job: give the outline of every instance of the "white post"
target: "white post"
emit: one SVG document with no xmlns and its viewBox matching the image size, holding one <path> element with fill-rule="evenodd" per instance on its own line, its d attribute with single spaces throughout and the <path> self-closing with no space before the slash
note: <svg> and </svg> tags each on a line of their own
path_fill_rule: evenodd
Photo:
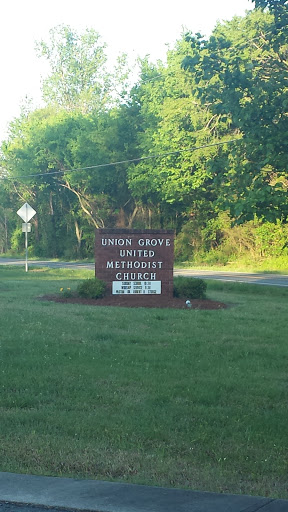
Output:
<svg viewBox="0 0 288 512">
<path fill-rule="evenodd" d="M 25 271 L 28 272 L 28 232 L 27 234 L 28 228 L 27 224 L 26 222 L 25 239 L 25 254 L 26 258 L 25 265 Z"/>
<path fill-rule="evenodd" d="M 28 204 L 27 202 L 25 206 L 26 208 L 26 215 L 25 238 L 25 255 L 26 259 L 25 264 L 25 271 L 28 272 L 28 223 Z"/>
</svg>

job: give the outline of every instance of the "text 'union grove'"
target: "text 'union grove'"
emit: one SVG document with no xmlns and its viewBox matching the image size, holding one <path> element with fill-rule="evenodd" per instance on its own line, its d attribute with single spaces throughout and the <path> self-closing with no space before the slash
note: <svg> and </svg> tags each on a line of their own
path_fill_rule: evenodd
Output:
<svg viewBox="0 0 288 512">
<path fill-rule="evenodd" d="M 150 246 L 154 247 L 159 246 L 164 246 L 168 247 L 171 246 L 171 240 L 167 238 L 168 239 L 162 238 L 151 238 L 153 239 L 147 238 L 141 238 L 137 240 L 137 244 L 140 246 L 146 246 L 146 247 Z M 132 246 L 132 239 L 130 238 L 125 238 L 127 239 L 121 238 L 102 238 L 101 241 L 101 245 L 104 246 Z"/>
</svg>

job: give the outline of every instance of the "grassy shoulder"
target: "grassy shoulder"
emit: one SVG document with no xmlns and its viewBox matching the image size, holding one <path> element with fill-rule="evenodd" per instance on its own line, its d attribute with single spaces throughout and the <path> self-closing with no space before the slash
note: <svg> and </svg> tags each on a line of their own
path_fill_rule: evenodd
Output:
<svg viewBox="0 0 288 512">
<path fill-rule="evenodd" d="M 193 268 L 201 270 L 229 271 L 259 273 L 263 272 L 268 273 L 274 273 L 286 275 L 288 274 L 288 256 L 283 257 L 259 259 L 248 258 L 236 259 L 224 264 L 217 260 L 202 262 L 199 259 L 195 262 L 187 261 L 181 262 L 179 261 L 175 263 L 175 268 Z"/>
<path fill-rule="evenodd" d="M 81 279 L 93 276 L 93 271 L 35 268 L 26 274 L 22 268 L 0 267 L 0 316 L 1 320 L 0 371 L 1 398 L 0 471 L 94 478 L 222 492 L 242 493 L 287 498 L 287 324 L 286 320 L 288 289 L 208 281 L 208 298 L 231 304 L 229 309 L 213 311 L 97 307 L 39 301 L 38 296 L 59 292 L 61 287 L 74 289 Z"/>
</svg>

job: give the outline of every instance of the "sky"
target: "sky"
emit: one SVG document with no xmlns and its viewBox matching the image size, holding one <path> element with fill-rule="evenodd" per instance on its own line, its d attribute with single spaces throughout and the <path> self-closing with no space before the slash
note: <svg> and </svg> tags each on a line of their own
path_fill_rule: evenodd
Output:
<svg viewBox="0 0 288 512">
<path fill-rule="evenodd" d="M 49 30 L 61 24 L 70 25 L 74 30 L 81 32 L 88 28 L 93 28 L 101 35 L 102 39 L 108 46 L 107 50 L 108 58 L 112 62 L 119 53 L 126 52 L 132 60 L 149 54 L 153 63 L 158 59 L 164 60 L 168 46 L 172 46 L 185 28 L 208 37 L 218 21 L 229 20 L 235 15 L 242 16 L 255 5 L 249 0 L 200 0 L 144 0 L 140 2 L 136 0 L 52 0 L 10 0 L 2 3 L 1 8 L 0 52 L 1 77 L 0 96 L 0 141 L 6 138 L 8 124 L 20 114 L 20 108 L 26 97 L 31 98 L 35 107 L 41 106 L 41 81 L 48 71 L 47 64 L 36 56 L 35 41 L 49 40 Z"/>
</svg>

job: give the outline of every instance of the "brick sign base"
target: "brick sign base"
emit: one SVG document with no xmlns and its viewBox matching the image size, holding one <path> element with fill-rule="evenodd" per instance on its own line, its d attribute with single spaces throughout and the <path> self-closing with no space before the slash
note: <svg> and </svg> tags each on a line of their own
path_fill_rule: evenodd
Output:
<svg viewBox="0 0 288 512">
<path fill-rule="evenodd" d="M 107 292 L 112 295 L 164 295 L 168 297 L 173 297 L 173 272 L 174 250 L 174 230 L 139 230 L 117 229 L 97 229 L 95 240 L 95 273 L 97 277 L 107 283 Z"/>
</svg>

